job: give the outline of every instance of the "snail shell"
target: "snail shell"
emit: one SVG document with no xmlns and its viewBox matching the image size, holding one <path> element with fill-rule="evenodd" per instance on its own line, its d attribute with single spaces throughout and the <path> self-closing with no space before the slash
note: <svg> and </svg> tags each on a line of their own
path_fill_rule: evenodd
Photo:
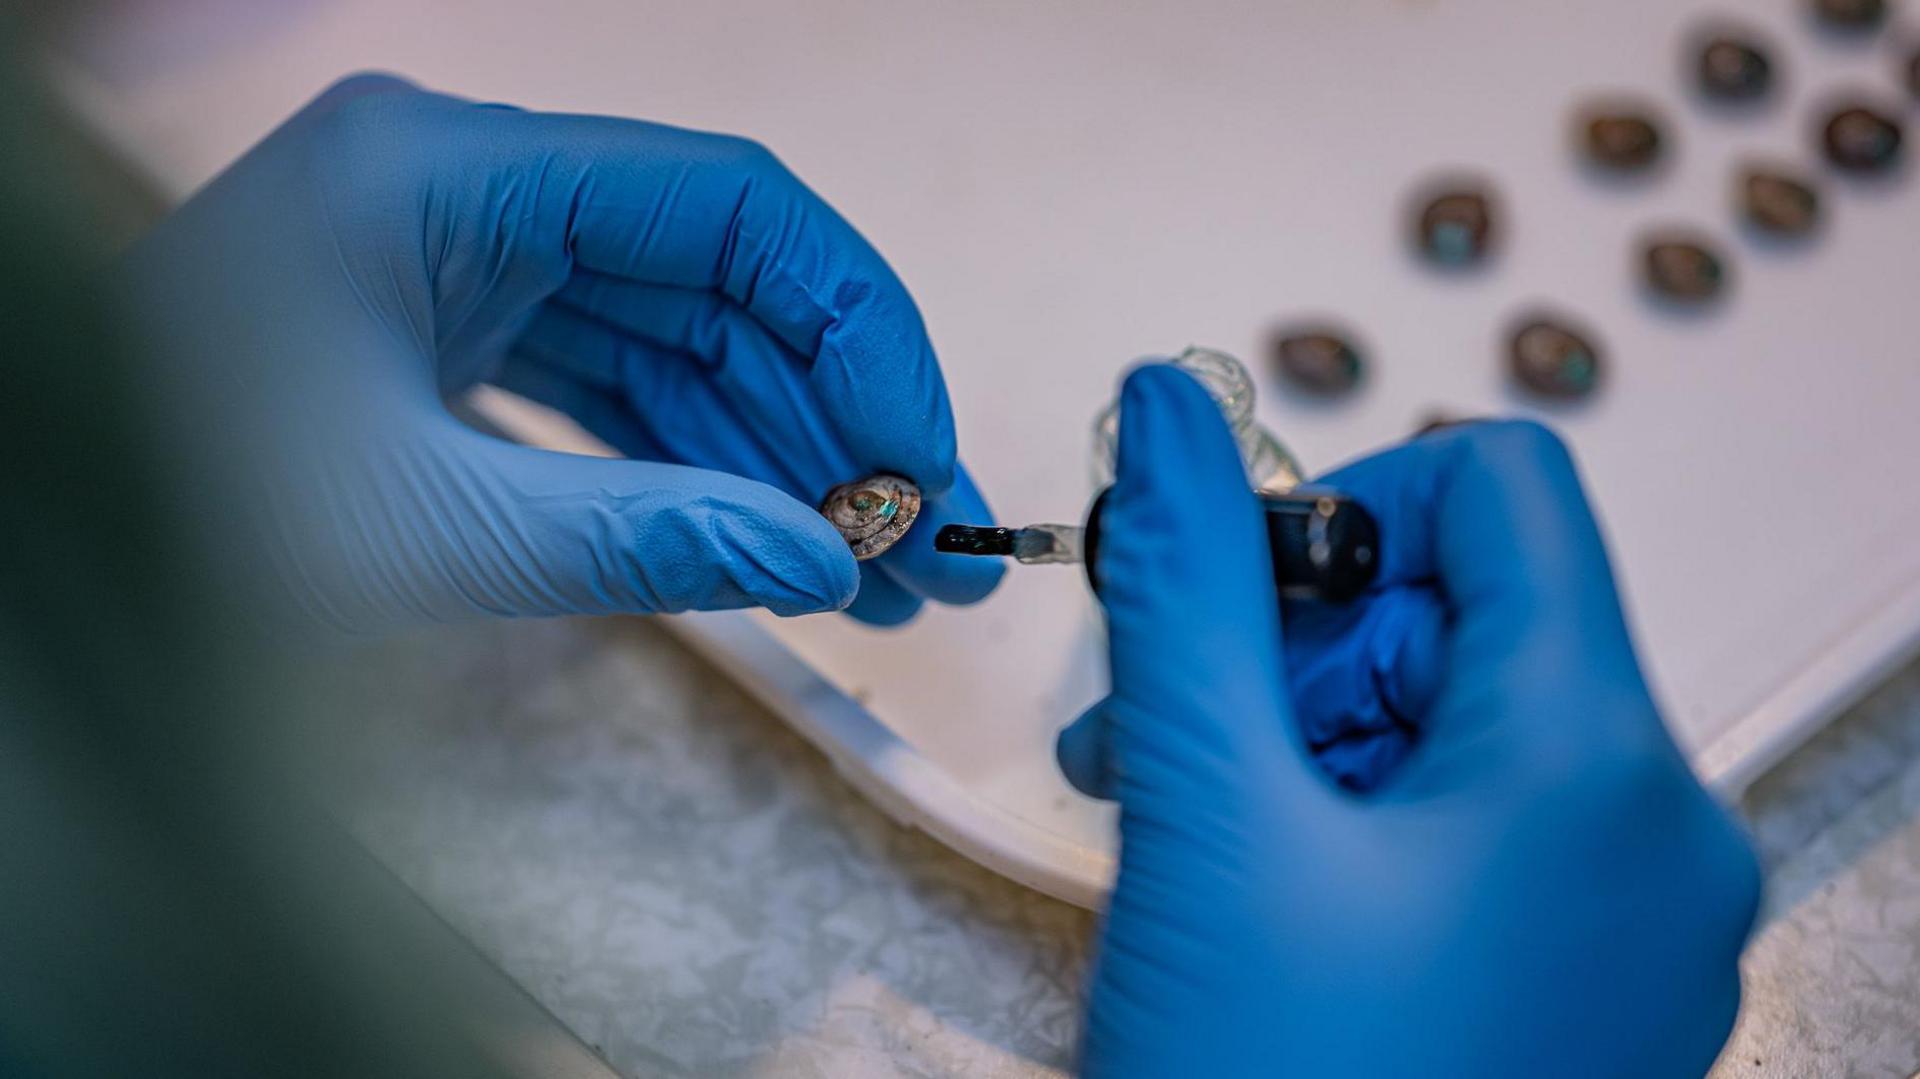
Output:
<svg viewBox="0 0 1920 1079">
<path fill-rule="evenodd" d="M 877 556 L 889 549 L 908 531 L 920 511 L 921 497 L 918 487 L 902 476 L 879 474 L 862 480 L 838 486 L 826 493 L 819 510 L 845 538 L 856 560 L 866 560 Z"/>
</svg>

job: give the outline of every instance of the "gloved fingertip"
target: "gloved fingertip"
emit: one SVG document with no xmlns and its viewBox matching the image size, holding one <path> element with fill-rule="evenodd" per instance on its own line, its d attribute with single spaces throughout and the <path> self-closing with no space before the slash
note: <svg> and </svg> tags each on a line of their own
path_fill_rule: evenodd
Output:
<svg viewBox="0 0 1920 1079">
<path fill-rule="evenodd" d="M 726 530 L 728 551 L 714 553 L 732 568 L 738 584 L 754 601 L 779 617 L 790 617 L 844 610 L 854 603 L 860 588 L 859 567 L 842 539 L 830 526 L 823 532 L 802 527 L 791 531 L 784 541 L 768 535 L 758 521 L 741 528 Z"/>
<path fill-rule="evenodd" d="M 1145 364 L 1130 372 L 1122 386 L 1117 487 L 1123 490 L 1158 491 L 1165 495 L 1187 494 L 1182 505 L 1219 494 L 1245 495 L 1247 486 L 1238 451 L 1217 404 L 1201 384 L 1185 372 L 1166 364 Z"/>
<path fill-rule="evenodd" d="M 925 497 L 920 516 L 900 543 L 876 561 L 896 582 L 915 595 L 947 605 L 964 606 L 980 603 L 991 594 L 1006 574 L 1006 565 L 999 559 L 942 554 L 933 549 L 933 538 L 943 526 L 956 523 L 981 524 L 993 521 L 993 515 L 965 467 L 956 468 L 954 485 L 945 494 Z"/>
<path fill-rule="evenodd" d="M 1114 796 L 1103 701 L 1090 708 L 1073 722 L 1061 730 L 1056 738 L 1055 753 L 1058 767 L 1071 786 L 1089 797 L 1112 800 Z"/>
<path fill-rule="evenodd" d="M 354 73 L 341 78 L 322 91 L 310 105 L 309 109 L 326 110 L 336 108 L 358 98 L 381 94 L 411 92 L 419 90 L 418 84 L 397 74 L 374 70 Z"/>
<path fill-rule="evenodd" d="M 835 559 L 825 559 L 812 572 L 787 578 L 784 589 L 763 593 L 760 598 L 771 613 L 784 617 L 835 612 L 847 610 L 857 601 L 859 585 L 849 583 L 849 577 Z"/>
<path fill-rule="evenodd" d="M 895 581 L 874 562 L 859 564 L 859 581 L 857 593 L 845 609 L 848 616 L 868 625 L 884 628 L 896 627 L 910 622 L 919 612 L 923 604 L 921 599 Z"/>
<path fill-rule="evenodd" d="M 909 467 L 909 474 L 915 477 L 924 494 L 937 496 L 949 493 L 959 481 L 959 467 L 951 448 L 952 444 L 950 439 L 947 449 L 916 456 Z"/>
<path fill-rule="evenodd" d="M 647 470 L 662 480 L 646 501 L 659 500 L 656 513 L 642 515 L 635 523 L 652 543 L 653 576 L 681 609 L 702 609 L 719 605 L 740 606 L 721 597 L 729 592 L 783 617 L 843 610 L 853 602 L 860 586 L 859 566 L 843 538 L 821 514 L 768 485 L 725 474 L 669 466 Z"/>
<path fill-rule="evenodd" d="M 941 563 L 937 574 L 919 574 L 913 582 L 926 598 L 951 606 L 971 606 L 984 601 L 1000 584 L 1008 570 L 1000 559 L 946 555 L 936 552 L 931 556 Z"/>
<path fill-rule="evenodd" d="M 1121 384 L 1121 416 L 1132 419 L 1136 430 L 1143 429 L 1147 422 L 1140 417 L 1165 409 L 1176 409 L 1182 406 L 1196 407 L 1204 403 L 1207 409 L 1217 413 L 1217 408 L 1198 381 L 1170 363 L 1141 363 L 1129 372 Z"/>
</svg>

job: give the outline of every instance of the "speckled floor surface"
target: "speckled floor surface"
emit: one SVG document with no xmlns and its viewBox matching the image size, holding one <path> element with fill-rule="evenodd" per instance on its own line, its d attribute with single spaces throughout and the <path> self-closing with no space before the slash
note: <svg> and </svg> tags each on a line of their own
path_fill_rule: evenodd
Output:
<svg viewBox="0 0 1920 1079">
<path fill-rule="evenodd" d="M 1743 961 L 1744 1006 L 1738 1026 L 1716 1069 L 1715 1076 L 1819 1076 L 1908 1077 L 1920 1070 L 1920 666 L 1911 666 L 1749 790 L 1742 804 L 1769 869 L 1766 923 Z"/>
<path fill-rule="evenodd" d="M 350 821 L 368 845 L 450 922 L 624 1075 L 1034 1076 L 1066 1073 L 1078 1026 L 1077 994 L 1093 927 L 1093 916 L 1008 883 L 887 820 L 835 776 L 823 758 L 660 628 L 641 621 L 520 623 L 467 627 L 419 638 L 367 672 Z M 1903 674 L 1753 789 L 1743 805 L 1771 869 L 1768 921 L 1743 964 L 1748 997 L 1741 1021 L 1716 1076 L 1908 1076 L 1920 1067 L 1920 668 Z"/>
</svg>

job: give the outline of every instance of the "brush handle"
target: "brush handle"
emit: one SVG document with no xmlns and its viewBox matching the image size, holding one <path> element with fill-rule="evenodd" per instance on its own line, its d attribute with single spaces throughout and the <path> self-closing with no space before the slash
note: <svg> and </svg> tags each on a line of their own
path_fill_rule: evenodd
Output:
<svg viewBox="0 0 1920 1079">
<path fill-rule="evenodd" d="M 1348 602 L 1363 593 L 1372 583 L 1378 571 L 1379 539 L 1377 522 L 1365 508 L 1347 496 L 1331 491 L 1300 490 L 1282 494 L 1261 492 L 1259 496 L 1265 510 L 1275 581 L 1283 597 L 1337 602 Z M 1099 593 L 1098 556 L 1103 512 L 1108 492 L 1103 490 L 1091 506 L 1085 527 L 1084 562 L 1088 582 Z M 1194 556 L 1206 557 L 1204 550 Z"/>
</svg>

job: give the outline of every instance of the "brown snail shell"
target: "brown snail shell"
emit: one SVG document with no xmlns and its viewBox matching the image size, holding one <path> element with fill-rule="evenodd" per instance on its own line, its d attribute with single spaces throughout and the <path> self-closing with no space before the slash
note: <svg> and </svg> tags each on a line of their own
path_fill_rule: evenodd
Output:
<svg viewBox="0 0 1920 1079">
<path fill-rule="evenodd" d="M 867 560 L 884 553 L 906 534 L 921 510 L 921 493 L 913 482 L 897 475 L 879 474 L 861 480 L 841 485 L 827 491 L 819 510 L 846 540 L 856 560 Z"/>
</svg>

